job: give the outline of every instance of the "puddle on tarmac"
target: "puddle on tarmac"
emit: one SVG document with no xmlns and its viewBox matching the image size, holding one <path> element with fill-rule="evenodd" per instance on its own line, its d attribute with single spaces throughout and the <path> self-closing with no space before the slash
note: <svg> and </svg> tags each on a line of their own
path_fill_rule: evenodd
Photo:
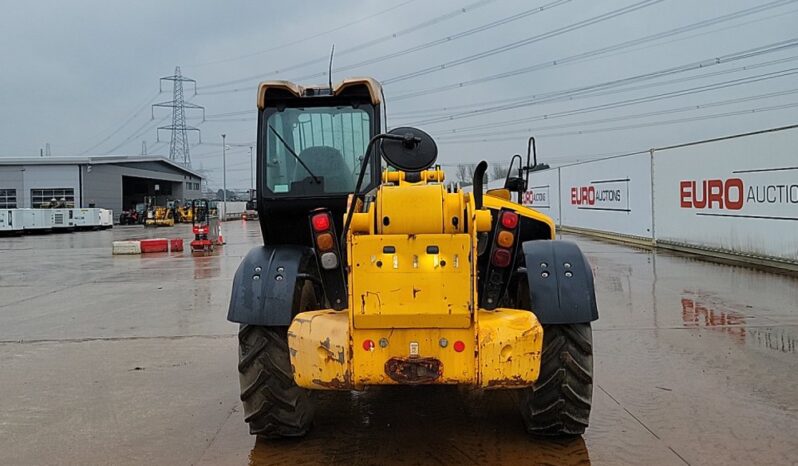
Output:
<svg viewBox="0 0 798 466">
<path fill-rule="evenodd" d="M 322 393 L 319 398 L 314 429 L 303 440 L 258 440 L 249 455 L 250 465 L 291 464 L 394 464 L 398 465 L 435 464 L 522 464 L 585 465 L 591 464 L 587 448 L 581 437 L 563 440 L 534 439 L 525 433 L 513 394 L 508 392 L 480 392 L 454 387 L 376 387 L 361 393 Z"/>
<path fill-rule="evenodd" d="M 719 298 L 684 290 L 681 300 L 682 317 L 683 325 L 688 328 L 705 328 L 725 334 L 737 343 L 746 344 L 780 352 L 795 353 L 798 346 L 798 337 L 787 328 L 763 325 L 751 326 L 746 322 L 750 319 L 740 310 L 733 309 L 730 305 L 723 303 Z"/>
<path fill-rule="evenodd" d="M 219 260 L 214 260 L 210 257 L 216 252 L 213 253 L 204 253 L 193 256 L 194 269 L 194 273 L 193 275 L 194 279 L 207 279 L 220 277 L 221 267 Z"/>
</svg>

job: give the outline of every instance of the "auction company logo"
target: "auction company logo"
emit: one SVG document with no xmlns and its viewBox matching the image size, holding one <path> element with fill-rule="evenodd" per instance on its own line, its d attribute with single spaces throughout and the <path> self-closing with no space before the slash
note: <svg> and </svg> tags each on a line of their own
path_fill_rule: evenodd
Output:
<svg viewBox="0 0 798 466">
<path fill-rule="evenodd" d="M 630 178 L 623 179 L 601 180 L 591 181 L 588 185 L 580 186 L 574 186 L 570 188 L 570 203 L 580 209 L 630 212 L 628 195 Z"/>
<path fill-rule="evenodd" d="M 684 209 L 707 210 L 720 210 L 739 211 L 748 206 L 766 206 L 783 207 L 798 204 L 798 184 L 786 182 L 782 183 L 769 183 L 748 184 L 740 177 L 731 177 L 723 179 L 683 180 L 679 181 L 679 199 L 680 207 Z M 696 212 L 700 215 L 747 217 L 798 220 L 798 218 L 754 215 L 720 214 L 716 213 Z M 732 172 L 735 174 L 773 172 L 781 172 L 789 170 L 798 170 L 798 166 L 785 168 L 746 170 Z"/>
<path fill-rule="evenodd" d="M 533 186 L 528 188 L 523 197 L 523 205 L 538 208 L 550 208 L 550 198 L 549 194 L 550 185 L 544 185 L 540 186 Z"/>
</svg>

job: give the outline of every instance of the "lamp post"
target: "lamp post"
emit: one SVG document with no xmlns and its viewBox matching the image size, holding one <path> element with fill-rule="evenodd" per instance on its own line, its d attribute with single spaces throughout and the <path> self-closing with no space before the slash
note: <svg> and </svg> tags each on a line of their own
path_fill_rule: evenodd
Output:
<svg viewBox="0 0 798 466">
<path fill-rule="evenodd" d="M 251 180 L 250 187 L 250 198 L 252 195 L 252 191 L 254 191 L 254 173 L 253 152 L 253 147 L 251 146 L 249 147 L 250 151 L 250 176 Z"/>
<path fill-rule="evenodd" d="M 222 217 L 219 221 L 224 221 L 224 217 L 226 217 L 226 191 L 227 193 L 226 184 L 226 144 L 225 142 L 226 138 L 226 134 L 222 134 L 223 150 L 223 210 Z"/>
</svg>

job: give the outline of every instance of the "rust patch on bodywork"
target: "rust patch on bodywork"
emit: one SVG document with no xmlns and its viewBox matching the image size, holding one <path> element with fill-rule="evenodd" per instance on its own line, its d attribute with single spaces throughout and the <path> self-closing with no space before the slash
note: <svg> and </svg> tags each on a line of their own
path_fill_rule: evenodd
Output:
<svg viewBox="0 0 798 466">
<path fill-rule="evenodd" d="M 344 379 L 335 378 L 328 381 L 324 381 L 319 379 L 313 379 L 312 383 L 326 389 L 335 390 L 349 390 L 353 388 L 349 371 L 344 374 Z"/>
<path fill-rule="evenodd" d="M 519 376 L 514 376 L 510 378 L 489 380 L 485 388 L 489 389 L 494 388 L 521 388 L 531 386 L 532 382 L 524 380 Z"/>
</svg>

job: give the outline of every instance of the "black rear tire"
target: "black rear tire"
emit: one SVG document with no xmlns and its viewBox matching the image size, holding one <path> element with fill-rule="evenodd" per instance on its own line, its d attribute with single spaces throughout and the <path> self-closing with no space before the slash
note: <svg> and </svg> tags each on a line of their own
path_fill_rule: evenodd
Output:
<svg viewBox="0 0 798 466">
<path fill-rule="evenodd" d="M 592 335 L 591 324 L 545 325 L 543 329 L 544 335 L 540 376 L 534 386 L 522 390 L 519 402 L 528 433 L 538 436 L 559 437 L 582 435 L 588 425 L 592 402 L 593 371 Z"/>
<path fill-rule="evenodd" d="M 266 327 L 250 325 L 241 325 L 239 333 L 239 362 L 238 366 L 241 391 L 240 397 L 243 403 L 245 420 L 249 425 L 250 433 L 265 438 L 296 437 L 305 435 L 311 427 L 314 411 L 308 390 L 298 387 L 294 381 L 287 340 L 287 327 Z"/>
</svg>

